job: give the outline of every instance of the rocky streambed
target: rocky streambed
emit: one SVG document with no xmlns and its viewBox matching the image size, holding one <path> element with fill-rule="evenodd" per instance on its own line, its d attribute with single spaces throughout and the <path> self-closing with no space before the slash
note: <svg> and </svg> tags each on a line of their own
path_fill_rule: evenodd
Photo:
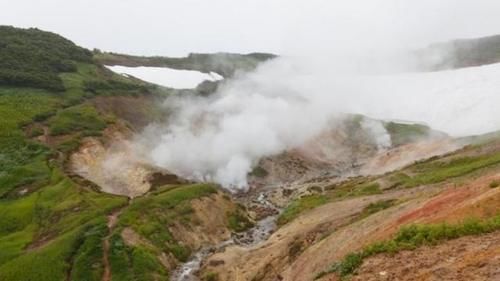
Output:
<svg viewBox="0 0 500 281">
<path fill-rule="evenodd" d="M 171 280 L 176 281 L 199 281 L 200 277 L 197 275 L 205 260 L 210 256 L 215 253 L 223 252 L 226 247 L 237 245 L 243 247 L 251 247 L 255 246 L 269 238 L 276 228 L 276 221 L 280 212 L 279 208 L 273 205 L 268 199 L 266 194 L 262 191 L 256 198 L 252 200 L 252 204 L 259 207 L 261 210 L 265 210 L 265 215 L 261 217 L 252 228 L 240 233 L 234 233 L 231 238 L 211 247 L 203 247 L 192 256 L 188 261 L 177 268 L 172 275 Z"/>
</svg>

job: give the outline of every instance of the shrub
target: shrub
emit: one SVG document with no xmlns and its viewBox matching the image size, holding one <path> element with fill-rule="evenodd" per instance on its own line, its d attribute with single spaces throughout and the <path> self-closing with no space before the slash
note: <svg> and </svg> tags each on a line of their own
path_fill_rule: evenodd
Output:
<svg viewBox="0 0 500 281">
<path fill-rule="evenodd" d="M 229 213 L 228 218 L 228 226 L 232 231 L 239 232 L 245 231 L 254 226 L 254 225 L 249 219 L 242 211 L 238 210 L 233 212 Z"/>
<path fill-rule="evenodd" d="M 64 91 L 64 86 L 58 74 L 64 72 L 72 72 L 76 71 L 76 62 L 92 63 L 92 55 L 90 51 L 77 46 L 70 41 L 56 34 L 32 28 L 28 29 L 23 29 L 6 26 L 0 26 L 0 69 L 0 85 L 7 85 L 11 86 L 41 88 L 56 91 Z"/>
</svg>

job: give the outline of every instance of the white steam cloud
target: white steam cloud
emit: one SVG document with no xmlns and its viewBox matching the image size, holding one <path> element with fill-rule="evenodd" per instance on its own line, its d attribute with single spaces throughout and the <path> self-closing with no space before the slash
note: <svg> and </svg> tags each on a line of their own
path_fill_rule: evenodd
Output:
<svg viewBox="0 0 500 281">
<path fill-rule="evenodd" d="M 208 97 L 172 96 L 165 101 L 165 107 L 174 114 L 167 124 L 154 124 L 143 134 L 142 139 L 147 141 L 151 160 L 157 165 L 185 177 L 202 181 L 214 181 L 234 190 L 247 188 L 247 175 L 262 157 L 273 155 L 298 146 L 330 127 L 345 113 L 358 113 L 381 119 L 399 119 L 426 123 L 434 128 L 455 135 L 477 134 L 500 129 L 500 115 L 496 107 L 500 102 L 500 65 L 496 65 L 432 73 L 415 73 L 418 63 L 401 49 L 429 43 L 424 40 L 426 33 L 432 33 L 433 39 L 439 30 L 439 17 L 434 11 L 446 12 L 455 1 L 426 1 L 404 4 L 399 1 L 376 1 L 377 4 L 366 1 L 353 1 L 352 4 L 341 4 L 338 10 L 321 13 L 309 23 L 297 29 L 296 48 L 290 48 L 289 55 L 261 65 L 256 71 L 226 82 L 216 94 Z M 374 136 L 380 149 L 390 146 L 390 139 L 380 122 L 361 124 Z M 324 27 L 321 19 L 337 17 L 338 21 Z M 421 20 L 426 11 L 432 11 L 428 21 Z"/>
</svg>

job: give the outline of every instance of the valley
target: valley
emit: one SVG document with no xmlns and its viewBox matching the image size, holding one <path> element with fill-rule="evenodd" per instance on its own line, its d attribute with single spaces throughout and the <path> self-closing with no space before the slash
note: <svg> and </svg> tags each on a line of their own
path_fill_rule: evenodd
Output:
<svg viewBox="0 0 500 281">
<path fill-rule="evenodd" d="M 425 124 L 349 113 L 336 114 L 320 132 L 302 143 L 259 158 L 245 175 L 248 185 L 244 188 L 223 185 L 207 175 L 186 175 L 164 167 L 151 149 L 151 143 L 171 136 L 154 126 L 161 124 L 174 124 L 177 108 L 165 106 L 174 97 L 187 97 L 196 102 L 217 97 L 219 89 L 231 88 L 231 82 L 278 57 L 270 54 L 192 54 L 185 58 L 142 57 L 87 50 L 56 34 L 39 30 L 0 26 L 0 57 L 15 57 L 20 61 L 13 76 L 11 60 L 0 61 L 0 280 L 149 281 L 237 281 L 376 280 L 495 280 L 499 279 L 500 245 L 500 134 L 494 132 L 472 136 L 457 137 Z M 182 71 L 196 71 L 205 77 L 186 88 L 152 84 L 146 77 L 117 74 L 108 67 L 165 67 Z M 189 125 L 195 133 L 203 132 L 203 125 L 218 121 L 207 112 L 204 120 Z M 466 62 L 453 67 L 490 64 L 495 68 L 496 58 L 485 61 L 466 57 Z M 489 72 L 481 77 L 491 86 L 495 81 Z M 206 166 L 213 164 L 202 156 L 194 160 Z M 234 149 L 231 143 L 223 143 L 221 151 Z M 272 139 L 263 137 L 252 141 L 256 142 Z"/>
</svg>

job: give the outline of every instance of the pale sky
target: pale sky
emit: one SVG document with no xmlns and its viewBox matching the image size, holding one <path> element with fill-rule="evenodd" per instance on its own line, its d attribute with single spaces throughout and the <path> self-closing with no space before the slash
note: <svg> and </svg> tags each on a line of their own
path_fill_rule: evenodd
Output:
<svg viewBox="0 0 500 281">
<path fill-rule="evenodd" d="M 324 47 L 325 51 L 339 41 L 357 43 L 359 37 L 381 38 L 380 34 L 391 34 L 389 44 L 414 45 L 424 45 L 434 41 L 441 41 L 453 38 L 464 38 L 500 34 L 500 0 L 352 0 L 210 0 L 10 0 L 0 0 L 0 24 L 22 27 L 36 27 L 58 33 L 85 47 L 132 54 L 181 56 L 191 52 L 215 52 L 219 51 L 242 52 L 264 51 L 278 53 L 289 53 Z"/>
</svg>

